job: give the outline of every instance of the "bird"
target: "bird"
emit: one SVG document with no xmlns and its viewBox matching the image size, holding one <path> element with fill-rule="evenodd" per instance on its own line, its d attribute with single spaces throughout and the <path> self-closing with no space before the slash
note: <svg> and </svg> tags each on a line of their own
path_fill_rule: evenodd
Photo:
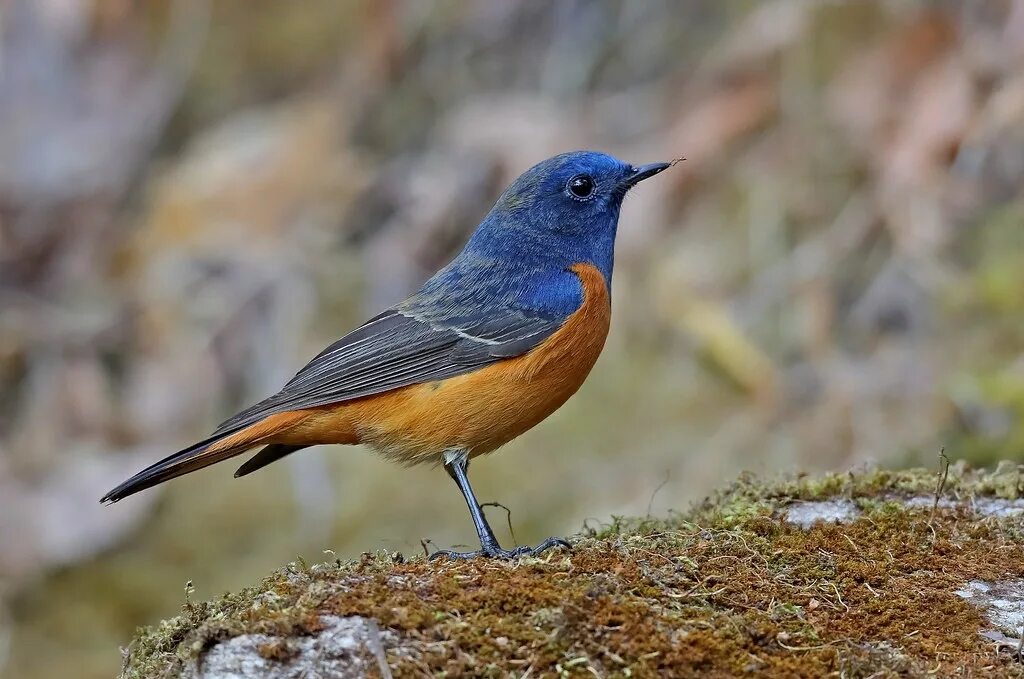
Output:
<svg viewBox="0 0 1024 679">
<path fill-rule="evenodd" d="M 410 296 L 359 326 L 320 352 L 275 394 L 225 420 L 208 437 L 145 468 L 103 496 L 100 502 L 112 504 L 140 491 L 260 447 L 234 474 L 243 477 L 299 450 L 321 444 L 365 444 L 388 459 L 407 465 L 441 464 L 462 492 L 479 539 L 479 551 L 437 550 L 432 557 L 509 559 L 570 546 L 564 539 L 552 537 L 533 547 L 502 548 L 489 524 L 468 480 L 469 461 L 495 450 L 529 430 L 557 410 L 580 388 L 602 351 L 610 326 L 612 277 L 616 234 L 623 200 L 632 187 L 674 165 L 676 161 L 635 166 L 600 151 L 574 151 L 550 157 L 525 171 L 506 188 L 469 238 L 463 250 Z"/>
</svg>

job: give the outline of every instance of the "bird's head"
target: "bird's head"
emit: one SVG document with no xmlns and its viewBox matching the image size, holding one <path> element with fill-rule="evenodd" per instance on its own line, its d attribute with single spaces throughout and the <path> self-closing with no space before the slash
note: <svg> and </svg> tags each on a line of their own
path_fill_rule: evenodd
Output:
<svg viewBox="0 0 1024 679">
<path fill-rule="evenodd" d="M 488 257 L 517 257 L 527 265 L 549 263 L 569 265 L 579 262 L 591 262 L 610 277 L 615 236 L 621 205 L 627 192 L 638 183 L 670 167 L 670 163 L 655 163 L 636 167 L 603 153 L 591 151 L 577 151 L 558 155 L 541 162 L 520 175 L 504 192 L 474 234 L 467 246 L 467 252 Z"/>
</svg>

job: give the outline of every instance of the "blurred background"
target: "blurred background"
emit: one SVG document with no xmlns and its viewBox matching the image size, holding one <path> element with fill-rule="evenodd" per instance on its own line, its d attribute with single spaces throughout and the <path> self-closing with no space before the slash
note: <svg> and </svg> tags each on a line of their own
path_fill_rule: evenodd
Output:
<svg viewBox="0 0 1024 679">
<path fill-rule="evenodd" d="M 474 533 L 455 485 L 439 469 L 399 469 L 358 448 L 314 448 L 237 482 L 231 465 L 217 466 L 107 508 L 96 502 L 102 493 L 143 466 L 201 437 L 226 415 L 274 391 L 320 348 L 409 292 L 453 255 L 508 181 L 542 158 L 574 148 L 603 149 L 636 164 L 686 156 L 687 160 L 630 195 L 620 222 L 613 328 L 604 354 L 583 390 L 548 422 L 472 468 L 479 496 L 508 504 L 519 542 L 576 531 L 582 522 L 685 507 L 745 469 L 767 473 L 935 463 L 937 451 L 975 463 L 1024 458 L 1024 1 L 961 2 L 876 0 L 470 2 L 3 0 L 0 15 L 0 672 L 12 677 L 110 677 L 134 628 L 177 613 L 191 579 L 198 599 L 242 587 L 290 560 L 350 557 L 375 548 L 417 554 L 424 538 L 439 546 L 473 543 Z"/>
</svg>

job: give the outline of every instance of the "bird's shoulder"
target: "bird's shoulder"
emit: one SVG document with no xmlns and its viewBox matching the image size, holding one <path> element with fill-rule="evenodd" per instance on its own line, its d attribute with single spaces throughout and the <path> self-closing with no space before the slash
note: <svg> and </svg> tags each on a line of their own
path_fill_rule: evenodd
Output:
<svg viewBox="0 0 1024 679">
<path fill-rule="evenodd" d="M 581 307 L 585 297 L 584 281 L 576 267 L 555 265 L 531 264 L 511 259 L 466 258 L 461 256 L 425 283 L 419 291 L 395 307 L 397 311 L 439 323 L 456 322 L 466 313 L 503 315 L 507 314 L 540 315 L 566 318 Z"/>
</svg>

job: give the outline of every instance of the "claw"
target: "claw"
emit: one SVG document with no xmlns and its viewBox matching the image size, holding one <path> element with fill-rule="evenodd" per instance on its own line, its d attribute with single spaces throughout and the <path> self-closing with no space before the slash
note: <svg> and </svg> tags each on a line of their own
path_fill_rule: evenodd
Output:
<svg viewBox="0 0 1024 679">
<path fill-rule="evenodd" d="M 535 547 L 521 546 L 511 550 L 506 550 L 497 545 L 484 545 L 481 550 L 462 552 L 451 550 L 439 550 L 430 555 L 430 560 L 435 560 L 444 557 L 454 560 L 467 560 L 481 557 L 505 560 L 511 560 L 523 556 L 536 556 L 549 549 L 556 547 L 560 547 L 571 551 L 571 545 L 564 539 L 552 537 L 543 541 Z"/>
</svg>

